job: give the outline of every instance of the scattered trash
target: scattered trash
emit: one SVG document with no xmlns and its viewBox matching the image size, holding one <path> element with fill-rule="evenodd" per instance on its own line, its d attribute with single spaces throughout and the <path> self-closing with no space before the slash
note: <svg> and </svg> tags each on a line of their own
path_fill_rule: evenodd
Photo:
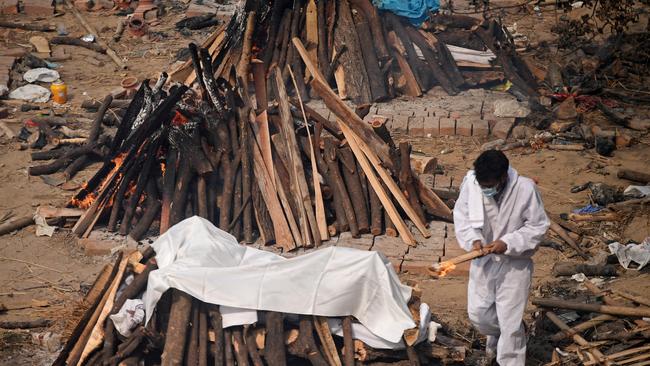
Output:
<svg viewBox="0 0 650 366">
<path fill-rule="evenodd" d="M 641 198 L 645 197 L 650 196 L 650 186 L 646 186 L 630 185 L 625 189 L 623 193 L 626 198 Z"/>
<path fill-rule="evenodd" d="M 595 213 L 600 211 L 604 208 L 597 205 L 593 205 L 589 204 L 581 208 L 573 210 L 573 213 L 580 214 L 584 214 Z"/>
<path fill-rule="evenodd" d="M 631 244 L 623 245 L 618 242 L 610 243 L 608 247 L 611 253 L 616 255 L 620 264 L 626 269 L 630 269 L 641 270 L 650 260 L 650 237 L 648 237 L 640 244 Z M 634 263 L 638 264 L 633 269 L 630 265 Z"/>
<path fill-rule="evenodd" d="M 50 89 L 52 93 L 52 97 L 54 102 L 60 104 L 65 104 L 67 101 L 67 85 L 63 82 L 61 80 L 57 80 L 57 81 L 51 84 Z"/>
<path fill-rule="evenodd" d="M 14 90 L 9 93 L 9 99 L 15 99 L 24 100 L 29 102 L 42 103 L 46 102 L 50 99 L 51 93 L 49 90 L 41 86 L 33 84 L 28 84 L 18 88 Z"/>
<path fill-rule="evenodd" d="M 51 237 L 55 231 L 55 227 L 49 225 L 44 217 L 38 213 L 34 215 L 34 219 L 36 226 L 36 237 L 45 236 Z"/>
<path fill-rule="evenodd" d="M 55 352 L 60 349 L 62 339 L 61 335 L 48 331 L 46 332 L 31 333 L 32 339 L 32 343 L 39 346 L 43 347 L 49 352 Z"/>
<path fill-rule="evenodd" d="M 621 188 L 612 186 L 602 183 L 593 183 L 589 185 L 594 202 L 601 206 L 607 206 L 608 204 L 623 201 L 625 198 L 623 192 Z"/>
<path fill-rule="evenodd" d="M 32 69 L 28 71 L 23 74 L 23 79 L 30 83 L 36 82 L 36 81 L 49 83 L 58 80 L 60 76 L 57 71 L 46 68 L 35 68 L 37 69 Z"/>
<path fill-rule="evenodd" d="M 481 150 L 484 151 L 494 149 L 497 147 L 502 145 L 505 144 L 505 140 L 501 139 L 499 139 L 485 143 L 481 146 Z"/>
<path fill-rule="evenodd" d="M 571 278 L 577 282 L 582 283 L 587 280 L 588 280 L 587 276 L 583 273 L 577 273 L 571 276 Z"/>
<path fill-rule="evenodd" d="M 85 42 L 92 43 L 95 41 L 95 36 L 92 34 L 89 34 L 82 36 L 80 39 Z"/>
<path fill-rule="evenodd" d="M 117 331 L 124 337 L 128 337 L 131 335 L 132 331 L 138 324 L 142 323 L 145 317 L 145 310 L 143 301 L 140 299 L 127 299 L 122 307 L 117 314 L 111 315 L 110 318 L 113 322 Z"/>
</svg>

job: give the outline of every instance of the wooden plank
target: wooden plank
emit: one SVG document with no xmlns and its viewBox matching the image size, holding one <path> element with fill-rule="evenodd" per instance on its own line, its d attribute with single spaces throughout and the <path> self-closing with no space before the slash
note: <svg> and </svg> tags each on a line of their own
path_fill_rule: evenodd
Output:
<svg viewBox="0 0 650 366">
<path fill-rule="evenodd" d="M 284 81 L 282 77 L 282 73 L 278 67 L 274 67 L 275 80 L 274 89 L 279 106 L 279 110 L 281 123 L 280 129 L 289 153 L 290 174 L 292 177 L 292 181 L 296 184 L 295 191 L 298 195 L 295 199 L 298 203 L 300 213 L 306 216 L 302 218 L 304 230 L 303 236 L 308 246 L 316 245 L 320 245 L 320 236 L 305 176 L 305 172 L 300 153 L 300 149 L 297 142 L 293 125 L 293 118 L 291 113 L 289 99 L 284 86 Z"/>
<path fill-rule="evenodd" d="M 368 179 L 372 187 L 377 194 L 384 208 L 395 225 L 398 232 L 404 242 L 410 245 L 416 245 L 415 239 L 396 209 L 392 201 L 388 195 L 384 190 L 381 183 L 375 174 L 366 155 L 363 150 L 367 148 L 367 146 L 364 147 L 361 139 L 344 123 L 339 118 L 338 122 L 351 148 Z"/>
<path fill-rule="evenodd" d="M 320 234 L 321 240 L 329 240 L 329 232 L 327 226 L 323 199 L 318 170 L 313 142 L 311 133 L 307 123 L 307 117 L 305 112 L 304 105 L 299 93 L 296 93 L 299 101 L 305 129 L 307 131 L 307 135 L 309 142 L 310 158 L 314 190 L 315 194 L 314 196 L 316 220 Z M 295 89 L 297 90 L 296 79 L 290 66 L 289 71 Z"/>
<path fill-rule="evenodd" d="M 259 140 L 252 146 L 255 177 L 262 194 L 262 196 L 270 213 L 271 218 L 273 222 L 276 243 L 286 251 L 294 249 L 296 245 L 280 202 L 275 186 L 272 182 L 273 180 L 265 166 L 259 146 Z M 255 138 L 259 138 L 258 133 Z"/>
<path fill-rule="evenodd" d="M 329 365 L 332 366 L 342 366 L 341 362 L 340 357 L 338 353 L 336 345 L 333 338 L 331 334 L 331 330 L 327 321 L 327 317 L 314 316 L 315 329 L 323 346 L 324 353 Z"/>
<path fill-rule="evenodd" d="M 318 57 L 317 53 L 318 45 L 318 19 L 317 6 L 315 0 L 309 0 L 306 7 L 305 24 L 306 36 L 306 40 L 309 54 L 312 62 L 317 63 Z M 307 69 L 305 73 L 305 77 L 304 82 L 308 82 L 311 77 L 311 72 Z M 297 85 L 296 88 L 297 91 Z"/>
<path fill-rule="evenodd" d="M 397 60 L 399 67 L 401 70 L 406 82 L 406 88 L 404 91 L 406 95 L 413 96 L 422 96 L 422 91 L 418 83 L 414 73 L 405 57 L 404 58 L 403 52 L 405 52 L 394 31 L 388 32 L 388 42 L 394 50 L 393 54 Z"/>
</svg>

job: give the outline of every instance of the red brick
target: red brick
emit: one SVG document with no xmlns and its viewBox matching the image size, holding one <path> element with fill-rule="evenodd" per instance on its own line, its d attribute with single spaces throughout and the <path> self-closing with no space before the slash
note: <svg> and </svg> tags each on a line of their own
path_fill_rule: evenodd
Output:
<svg viewBox="0 0 650 366">
<path fill-rule="evenodd" d="M 427 269 L 431 267 L 433 263 L 437 262 L 437 257 L 435 260 L 429 261 L 420 261 L 404 260 L 401 265 L 401 272 L 403 273 L 423 275 L 427 275 L 430 273 Z"/>
<path fill-rule="evenodd" d="M 54 8 L 52 6 L 50 0 L 23 0 L 22 13 L 32 16 L 52 16 Z"/>
<path fill-rule="evenodd" d="M 414 116 L 416 117 L 409 117 L 408 134 L 412 137 L 420 137 L 424 136 L 424 132 L 423 125 L 424 117 L 420 117 Z"/>
<path fill-rule="evenodd" d="M 3 15 L 18 14 L 18 0 L 0 0 L 0 14 Z"/>
<path fill-rule="evenodd" d="M 423 121 L 423 133 L 425 137 L 439 136 L 439 117 L 429 116 L 430 117 L 425 117 Z"/>
<path fill-rule="evenodd" d="M 387 128 L 392 132 L 399 132 L 403 133 L 407 132 L 408 128 L 408 116 L 394 115 L 392 118 L 387 121 Z"/>
<path fill-rule="evenodd" d="M 489 134 L 489 125 L 487 121 L 483 120 L 474 120 L 472 124 L 472 135 L 476 137 L 487 137 Z"/>
<path fill-rule="evenodd" d="M 504 139 L 508 136 L 515 122 L 515 118 L 505 118 L 498 120 L 491 130 L 493 136 Z"/>
<path fill-rule="evenodd" d="M 456 121 L 454 119 L 448 118 L 441 118 L 439 122 L 439 135 L 443 136 L 454 135 L 455 133 L 455 125 Z"/>
<path fill-rule="evenodd" d="M 450 111 L 449 118 L 455 119 L 458 119 L 462 117 L 462 116 L 461 112 L 453 111 L 451 113 Z"/>
<path fill-rule="evenodd" d="M 111 254 L 111 250 L 119 244 L 114 241 L 86 238 L 79 238 L 77 242 L 84 249 L 84 253 L 88 256 L 102 256 Z"/>
<path fill-rule="evenodd" d="M 461 118 L 456 121 L 456 135 L 463 136 L 472 136 L 472 125 L 471 120 L 470 120 L 466 118 Z"/>
</svg>

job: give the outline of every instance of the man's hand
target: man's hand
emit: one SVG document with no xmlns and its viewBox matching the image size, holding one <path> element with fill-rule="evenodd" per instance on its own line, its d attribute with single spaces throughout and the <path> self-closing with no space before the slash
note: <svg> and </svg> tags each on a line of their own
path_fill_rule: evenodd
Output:
<svg viewBox="0 0 650 366">
<path fill-rule="evenodd" d="M 497 240 L 492 242 L 487 246 L 483 249 L 489 254 L 493 253 L 496 254 L 504 254 L 507 249 L 507 244 L 501 240 Z"/>
<path fill-rule="evenodd" d="M 472 244 L 472 250 L 480 250 L 483 255 L 484 251 L 483 244 L 481 240 L 475 240 Z"/>
</svg>

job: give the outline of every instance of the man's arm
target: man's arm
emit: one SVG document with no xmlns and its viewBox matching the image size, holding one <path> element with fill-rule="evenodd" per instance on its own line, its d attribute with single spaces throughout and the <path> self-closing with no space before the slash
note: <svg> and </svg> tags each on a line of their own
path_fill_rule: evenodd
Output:
<svg viewBox="0 0 650 366">
<path fill-rule="evenodd" d="M 469 251 L 476 249 L 476 246 L 486 242 L 481 231 L 472 227 L 469 222 L 468 194 L 466 185 L 469 184 L 465 177 L 460 187 L 460 191 L 458 199 L 454 206 L 453 215 L 455 232 L 459 244 L 462 249 Z"/>
<path fill-rule="evenodd" d="M 532 186 L 532 191 L 527 200 L 517 204 L 521 205 L 525 205 L 524 216 L 524 226 L 517 230 L 505 235 L 498 240 L 494 242 L 494 252 L 498 253 L 502 251 L 503 247 L 499 241 L 503 243 L 506 247 L 503 254 L 515 256 L 519 256 L 527 251 L 536 249 L 543 238 L 550 224 L 550 222 L 545 212 L 541 198 L 536 188 Z"/>
</svg>

